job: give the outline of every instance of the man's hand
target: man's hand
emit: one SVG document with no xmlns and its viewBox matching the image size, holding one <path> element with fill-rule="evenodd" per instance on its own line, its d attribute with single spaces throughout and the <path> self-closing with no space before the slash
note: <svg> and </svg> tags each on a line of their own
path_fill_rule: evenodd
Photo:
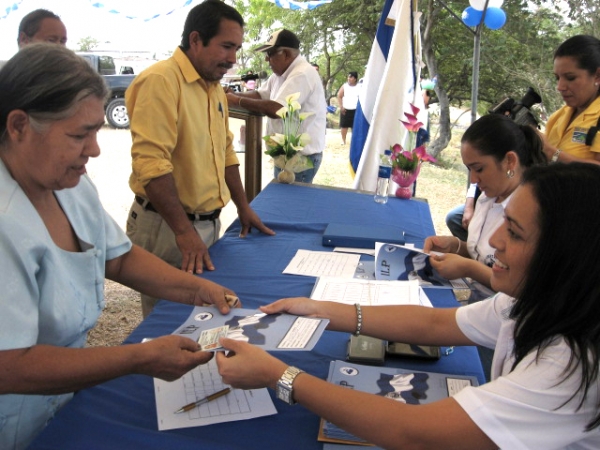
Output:
<svg viewBox="0 0 600 450">
<path fill-rule="evenodd" d="M 249 207 L 243 211 L 238 209 L 238 213 L 240 221 L 242 228 L 239 236 L 243 238 L 250 232 L 252 227 L 265 234 L 272 236 L 276 234 L 273 230 L 264 225 L 256 213 Z"/>
<path fill-rule="evenodd" d="M 202 273 L 205 266 L 207 270 L 216 270 L 209 256 L 208 248 L 194 228 L 192 227 L 191 229 L 182 234 L 175 236 L 177 246 L 181 252 L 182 256 L 182 261 L 181 270 L 191 273 Z"/>
</svg>

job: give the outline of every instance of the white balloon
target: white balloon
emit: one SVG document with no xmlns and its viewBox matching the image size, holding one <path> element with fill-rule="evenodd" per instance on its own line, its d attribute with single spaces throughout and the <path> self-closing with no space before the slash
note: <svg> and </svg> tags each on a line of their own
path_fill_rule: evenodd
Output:
<svg viewBox="0 0 600 450">
<path fill-rule="evenodd" d="M 486 1 L 484 0 L 469 0 L 470 5 L 476 10 L 481 11 L 484 9 Z"/>
<path fill-rule="evenodd" d="M 485 6 L 485 0 L 469 0 L 470 5 L 475 9 L 482 12 Z M 491 7 L 495 7 L 500 8 L 504 2 L 504 0 L 489 0 L 488 3 L 488 8 Z"/>
</svg>

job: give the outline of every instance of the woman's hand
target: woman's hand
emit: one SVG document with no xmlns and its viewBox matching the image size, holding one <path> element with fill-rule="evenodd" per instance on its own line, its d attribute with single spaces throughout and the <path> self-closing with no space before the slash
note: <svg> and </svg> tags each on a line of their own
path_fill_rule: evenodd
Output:
<svg viewBox="0 0 600 450">
<path fill-rule="evenodd" d="M 323 302 L 317 301 L 304 297 L 298 297 L 296 298 L 284 298 L 265 306 L 260 307 L 261 311 L 268 314 L 287 313 L 300 316 L 319 317 L 325 317 L 323 308 L 324 304 Z"/>
<path fill-rule="evenodd" d="M 458 238 L 451 236 L 431 236 L 426 238 L 423 250 L 425 253 L 429 253 L 433 251 L 444 253 L 455 253 L 458 251 L 459 243 Z"/>
<path fill-rule="evenodd" d="M 142 361 L 136 372 L 169 381 L 176 380 L 200 364 L 204 364 L 212 359 L 212 353 L 198 351 L 200 348 L 199 344 L 193 340 L 185 337 L 173 335 L 169 335 L 153 339 L 149 342 L 145 342 L 139 345 Z"/>
<path fill-rule="evenodd" d="M 442 276 L 450 280 L 461 278 L 469 276 L 469 267 L 473 260 L 454 254 L 445 254 L 443 255 L 431 255 L 430 260 L 431 266 Z"/>
<path fill-rule="evenodd" d="M 277 382 L 281 377 L 288 365 L 272 356 L 260 348 L 244 342 L 226 338 L 221 338 L 220 342 L 224 349 L 231 351 L 226 357 L 225 352 L 217 352 L 216 359 L 219 372 L 224 382 L 236 388 L 247 389 L 253 389 L 267 387 L 275 388 Z"/>
</svg>

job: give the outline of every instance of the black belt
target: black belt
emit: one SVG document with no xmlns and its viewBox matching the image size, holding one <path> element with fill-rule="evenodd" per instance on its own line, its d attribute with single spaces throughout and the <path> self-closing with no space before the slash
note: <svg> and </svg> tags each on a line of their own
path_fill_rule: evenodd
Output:
<svg viewBox="0 0 600 450">
<path fill-rule="evenodd" d="M 211 213 L 207 214 L 194 214 L 186 213 L 189 220 L 194 221 L 213 221 L 219 218 L 222 209 L 217 209 Z M 134 200 L 146 210 L 158 213 L 158 212 L 153 206 L 150 202 L 141 197 L 136 195 Z"/>
</svg>

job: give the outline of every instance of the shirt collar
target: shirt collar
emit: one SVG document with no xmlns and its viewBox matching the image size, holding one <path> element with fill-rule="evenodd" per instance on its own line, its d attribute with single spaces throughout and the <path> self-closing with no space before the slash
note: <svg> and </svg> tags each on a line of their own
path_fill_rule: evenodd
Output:
<svg viewBox="0 0 600 450">
<path fill-rule="evenodd" d="M 209 83 L 204 80 L 196 70 L 185 52 L 181 47 L 177 47 L 173 55 L 173 57 L 180 68 L 181 71 L 184 78 L 187 83 L 193 83 L 198 82 L 207 89 L 213 83 Z M 216 82 L 213 84 L 217 84 Z"/>
</svg>

